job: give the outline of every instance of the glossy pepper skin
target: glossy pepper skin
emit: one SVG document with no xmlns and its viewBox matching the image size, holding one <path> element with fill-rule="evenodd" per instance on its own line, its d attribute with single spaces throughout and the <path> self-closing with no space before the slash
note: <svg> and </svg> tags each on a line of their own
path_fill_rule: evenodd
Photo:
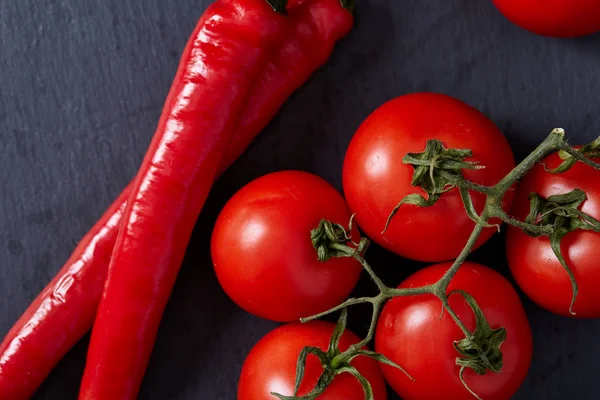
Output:
<svg viewBox="0 0 600 400">
<path fill-rule="evenodd" d="M 225 149 L 238 124 L 254 83 L 266 64 L 271 45 L 286 34 L 285 16 L 273 10 L 264 0 L 217 0 L 203 14 L 185 49 L 155 134 L 132 186 L 122 218 L 105 285 L 94 324 L 79 399 L 90 400 L 123 400 L 136 398 L 148 363 L 163 312 L 171 292 L 196 220 L 208 195 Z"/>
<path fill-rule="evenodd" d="M 82 239 L 71 256 L 63 267 L 32 303 L 9 332 L 0 346 L 0 400 L 24 400 L 30 398 L 55 366 L 67 352 L 92 326 L 104 284 L 118 230 L 118 226 L 127 200 L 128 192 L 123 192 L 88 233 Z"/>
<path fill-rule="evenodd" d="M 72 346 L 91 328 L 101 296 L 118 230 L 118 226 L 130 191 L 131 183 L 80 242 L 72 255 L 55 277 L 32 303 L 10 331 L 0 346 L 0 392 L 9 400 L 28 399 Z M 265 69 L 255 88 L 247 105 L 240 124 L 226 150 L 218 171 L 218 176 L 230 166 L 278 111 L 283 102 L 319 67 L 328 59 L 336 42 L 349 32 L 353 24 L 352 14 L 342 7 L 339 0 L 291 0 L 288 4 L 289 19 L 292 29 Z"/>
</svg>

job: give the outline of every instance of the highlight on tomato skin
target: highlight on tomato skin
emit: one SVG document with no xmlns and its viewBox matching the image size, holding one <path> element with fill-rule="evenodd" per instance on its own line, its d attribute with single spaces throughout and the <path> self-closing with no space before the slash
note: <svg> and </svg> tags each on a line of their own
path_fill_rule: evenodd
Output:
<svg viewBox="0 0 600 400">
<path fill-rule="evenodd" d="M 332 259 L 323 263 L 318 261 L 316 251 L 312 246 L 310 233 L 323 218 L 347 227 L 351 215 L 344 199 L 336 189 L 320 177 L 306 172 L 296 171 L 283 171 L 266 175 L 251 182 L 237 192 L 227 203 L 219 215 L 212 235 L 211 250 L 214 267 L 220 284 L 233 301 L 248 312 L 263 318 L 281 322 L 289 322 L 318 313 L 335 306 L 345 300 L 355 286 L 361 273 L 361 265 L 352 258 Z M 354 228 L 352 234 L 354 240 L 360 240 L 358 229 Z"/>
<path fill-rule="evenodd" d="M 314 346 L 326 351 L 328 347 L 330 338 L 335 328 L 333 323 L 321 321 L 313 321 L 305 324 L 294 323 L 281 326 L 264 336 L 253 348 L 244 362 L 238 385 L 238 400 L 277 400 L 270 392 L 275 392 L 287 396 L 293 396 L 296 374 L 296 365 L 299 353 L 305 346 Z M 355 377 L 346 372 L 337 376 L 323 394 L 318 397 L 319 400 L 365 400 L 363 388 Z M 359 356 L 350 363 L 371 383 L 375 400 L 387 400 L 387 394 L 385 382 L 377 362 L 370 358 Z M 323 369 L 317 357 L 308 355 L 304 378 L 300 387 L 299 396 L 305 395 L 313 389 Z M 347 329 L 340 339 L 340 350 L 344 351 L 353 344 L 358 343 L 360 339 Z"/>
<path fill-rule="evenodd" d="M 401 366 L 413 377 L 414 381 L 409 380 L 401 371 L 382 364 L 381 368 L 387 381 L 403 400 L 473 400 L 474 396 L 464 387 L 459 377 L 460 367 L 456 365 L 457 352 L 452 344 L 465 336 L 446 311 L 441 315 L 442 308 L 440 300 L 432 294 L 394 298 L 385 305 L 379 319 L 375 336 L 375 350 Z M 500 373 L 488 372 L 484 375 L 477 375 L 473 370 L 465 369 L 464 378 L 469 388 L 481 398 L 487 400 L 506 400 L 515 394 L 526 376 L 532 359 L 532 335 L 525 311 L 515 290 L 507 280 L 497 272 L 480 264 L 465 261 L 451 282 L 447 293 L 459 289 L 473 296 L 493 330 L 504 326 L 507 338 L 500 346 L 503 357 L 503 365 Z M 417 287 L 435 283 L 450 267 L 452 263 L 443 263 L 424 268 L 407 278 L 399 287 Z M 475 326 L 475 318 L 472 310 L 458 293 L 449 297 L 450 306 L 472 333 Z"/>
<path fill-rule="evenodd" d="M 566 234 L 560 242 L 560 248 L 566 263 L 573 274 L 578 286 L 578 291 L 573 304 L 572 314 L 569 310 L 573 295 L 573 289 L 567 272 L 553 252 L 548 237 L 530 237 L 518 228 L 510 226 L 507 230 L 506 250 L 509 267 L 517 283 L 527 296 L 540 306 L 553 313 L 560 315 L 579 318 L 600 318 L 600 260 L 598 256 L 600 247 L 600 233 L 589 230 L 576 230 Z M 556 174 L 549 173 L 545 168 L 555 168 L 564 161 L 556 154 L 551 154 L 532 169 L 519 184 L 511 213 L 517 218 L 522 219 L 529 213 L 530 205 L 529 199 L 530 193 L 537 193 L 546 198 L 553 195 L 559 195 L 577 189 L 585 191 L 586 199 L 578 209 L 600 221 L 600 172 L 578 161 L 569 171 Z"/>
<path fill-rule="evenodd" d="M 402 159 L 409 153 L 422 153 L 426 148 L 427 142 L 434 139 L 440 141 L 445 148 L 471 150 L 473 155 L 464 161 L 477 163 L 477 168 L 461 170 L 465 178 L 478 184 L 491 186 L 495 184 L 516 166 L 513 153 L 506 139 L 493 122 L 476 109 L 457 99 L 439 93 L 414 93 L 401 96 L 389 101 L 378 108 L 361 124 L 351 141 L 346 153 L 343 168 L 343 187 L 345 196 L 358 224 L 368 237 L 386 249 L 406 258 L 428 262 L 439 262 L 455 259 L 463 248 L 475 225 L 466 212 L 456 187 L 441 194 L 439 200 L 429 207 L 420 207 L 410 204 L 403 205 L 391 221 L 386 231 L 382 234 L 388 218 L 395 206 L 407 195 L 417 194 L 427 197 L 422 188 L 410 185 L 415 171 L 412 165 L 405 164 Z M 485 194 L 471 192 L 475 208 L 480 212 L 485 204 Z M 485 228 L 475 247 L 480 247 L 496 232 L 496 228 Z M 503 199 L 503 208 L 508 212 L 514 193 L 511 189 Z"/>
<path fill-rule="evenodd" d="M 600 3 L 596 0 L 492 0 L 498 9 L 508 20 L 524 29 L 540 35 L 552 37 L 569 38 L 588 35 L 600 31 Z"/>
</svg>

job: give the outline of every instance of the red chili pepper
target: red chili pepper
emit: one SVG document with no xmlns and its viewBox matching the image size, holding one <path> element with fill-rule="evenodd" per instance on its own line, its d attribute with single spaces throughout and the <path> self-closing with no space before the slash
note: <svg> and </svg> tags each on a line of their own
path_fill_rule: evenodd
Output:
<svg viewBox="0 0 600 400">
<path fill-rule="evenodd" d="M 92 326 L 106 278 L 108 267 L 118 232 L 118 227 L 129 192 L 124 191 L 80 242 L 72 255 L 63 267 L 32 303 L 9 332 L 0 346 L 0 400 L 24 400 L 30 398 L 55 366 Z"/>
<path fill-rule="evenodd" d="M 100 299 L 107 273 L 108 266 L 117 235 L 119 222 L 129 194 L 131 184 L 120 195 L 96 224 L 80 242 L 70 258 L 54 278 L 34 301 L 10 331 L 0 346 L 0 392 L 6 400 L 28 399 L 67 352 L 91 327 Z M 312 73 L 328 59 L 336 42 L 348 33 L 354 23 L 351 14 L 340 6 L 340 0 L 291 0 L 288 8 L 293 31 L 286 37 L 282 48 L 278 50 L 262 75 L 247 106 L 241 123 L 227 149 L 219 169 L 219 175 L 239 156 L 276 113 L 282 104 Z M 301 7 L 293 8 L 301 2 L 305 3 Z"/>
<path fill-rule="evenodd" d="M 287 33 L 282 14 L 276 13 L 264 0 L 216 0 L 202 16 L 184 52 L 155 134 L 132 186 L 122 218 L 104 289 L 93 328 L 79 399 L 102 400 L 136 399 L 151 353 L 160 321 L 180 267 L 193 228 L 213 183 L 225 149 L 238 124 L 254 83 L 265 66 L 271 45 Z"/>
</svg>

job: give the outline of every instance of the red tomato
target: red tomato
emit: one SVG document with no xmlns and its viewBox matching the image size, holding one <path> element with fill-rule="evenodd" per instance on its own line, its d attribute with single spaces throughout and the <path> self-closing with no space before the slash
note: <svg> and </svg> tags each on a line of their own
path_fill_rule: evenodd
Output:
<svg viewBox="0 0 600 400">
<path fill-rule="evenodd" d="M 441 306 L 439 298 L 430 295 L 394 298 L 384 307 L 377 326 L 375 341 L 376 350 L 403 367 L 416 381 L 411 381 L 400 371 L 382 364 L 382 370 L 387 381 L 404 400 L 470 400 L 474 398 L 463 385 L 459 378 L 460 368 L 454 364 L 458 354 L 452 344 L 465 336 L 446 311 L 440 320 Z M 532 358 L 532 336 L 527 318 L 517 293 L 506 279 L 492 269 L 470 262 L 465 262 L 449 286 L 449 291 L 460 289 L 472 295 L 482 310 L 492 329 L 503 327 L 507 330 L 507 338 L 500 348 L 503 354 L 504 365 L 500 373 L 489 372 L 482 376 L 468 369 L 463 373 L 466 384 L 484 400 L 507 400 L 517 391 L 526 375 Z M 451 264 L 445 263 L 428 267 L 410 276 L 400 287 L 414 287 L 435 283 L 447 270 Z M 471 332 L 475 327 L 475 318 L 473 312 L 459 293 L 450 296 L 450 305 Z"/>
<path fill-rule="evenodd" d="M 277 400 L 269 393 L 274 392 L 289 396 L 293 395 L 296 373 L 296 365 L 299 353 L 305 346 L 314 346 L 326 351 L 335 325 L 328 322 L 315 321 L 305 324 L 295 323 L 282 326 L 269 333 L 257 343 L 247 357 L 243 366 L 238 387 L 238 400 Z M 348 373 L 344 373 L 337 376 L 332 383 L 319 398 L 319 400 L 364 400 L 364 392 L 357 379 Z M 375 400 L 386 400 L 387 396 L 385 383 L 377 362 L 372 359 L 360 355 L 350 363 L 371 383 Z M 300 388 L 299 395 L 306 395 L 314 388 L 323 369 L 316 356 L 308 355 L 304 378 Z M 355 334 L 346 330 L 340 341 L 339 347 L 342 352 L 360 340 Z"/>
<path fill-rule="evenodd" d="M 386 103 L 373 112 L 361 125 L 350 143 L 345 159 L 343 171 L 343 187 L 349 206 L 356 215 L 357 222 L 370 238 L 385 248 L 407 258 L 423 261 L 435 262 L 453 259 L 460 253 L 475 225 L 467 216 L 456 187 L 445 194 L 432 207 L 422 208 L 412 205 L 403 205 L 392 221 L 386 233 L 382 234 L 387 218 L 396 205 L 407 195 L 413 193 L 426 194 L 421 188 L 410 185 L 414 170 L 411 165 L 404 164 L 402 158 L 408 153 L 419 153 L 424 151 L 427 140 L 439 139 L 446 148 L 472 149 L 473 159 L 486 168 L 474 170 L 464 170 L 464 177 L 482 185 L 493 185 L 506 175 L 515 165 L 513 154 L 507 141 L 495 125 L 479 111 L 460 101 L 446 95 L 431 93 L 418 93 L 399 97 Z M 476 210 L 482 211 L 485 201 L 485 196 L 473 192 L 473 199 Z M 493 235 L 496 229 L 486 228 L 477 243 L 477 248 Z M 504 207 L 508 211 L 513 195 L 511 191 L 505 198 Z"/>
<path fill-rule="evenodd" d="M 569 316 L 569 308 L 572 298 L 572 288 L 568 275 L 552 251 L 548 237 L 534 238 L 511 226 L 507 231 L 507 253 L 509 265 L 515 279 L 523 291 L 535 302 L 549 311 L 562 315 Z M 529 192 L 536 192 L 545 197 L 569 192 L 576 188 L 586 192 L 588 198 L 583 204 L 580 210 L 600 220 L 600 172 L 579 162 L 567 172 L 560 174 L 551 174 L 546 172 L 543 164 L 536 165 L 523 180 L 519 183 L 516 198 L 512 212 L 517 219 L 525 219 L 529 210 Z M 596 318 L 600 317 L 600 260 L 597 253 L 600 248 L 600 233 L 578 230 L 568 234 L 561 240 L 561 250 L 567 264 L 572 271 L 579 286 L 579 292 L 573 308 L 576 317 L 585 317 Z M 556 167 L 562 162 L 557 154 L 552 154 L 543 161 L 550 168 Z"/>
<path fill-rule="evenodd" d="M 496 6 L 510 21 L 523 28 L 538 34 L 556 37 L 573 37 L 586 35 L 600 31 L 600 2 L 596 0 L 492 0 Z"/>
<path fill-rule="evenodd" d="M 311 245 L 310 232 L 323 218 L 347 226 L 351 216 L 344 200 L 337 190 L 321 178 L 308 173 L 296 171 L 285 171 L 266 175 L 246 185 L 229 200 L 217 220 L 212 237 L 212 258 L 218 279 L 226 293 L 241 307 L 253 314 L 271 320 L 289 322 L 324 311 L 342 302 L 350 293 L 356 284 L 361 271 L 361 265 L 353 259 L 332 259 L 324 263 L 318 262 L 316 250 Z M 355 230 L 352 237 L 359 241 L 359 233 Z"/>
</svg>

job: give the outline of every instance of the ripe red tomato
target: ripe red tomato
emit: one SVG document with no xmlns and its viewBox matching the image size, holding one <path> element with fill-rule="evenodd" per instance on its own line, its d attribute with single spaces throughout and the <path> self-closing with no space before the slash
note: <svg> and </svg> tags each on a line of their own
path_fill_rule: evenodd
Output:
<svg viewBox="0 0 600 400">
<path fill-rule="evenodd" d="M 411 381 L 403 373 L 385 365 L 381 366 L 386 380 L 404 400 L 473 400 L 472 396 L 462 384 L 459 378 L 460 368 L 454 363 L 458 355 L 452 344 L 465 336 L 446 311 L 440 319 L 442 306 L 439 299 L 431 295 L 394 298 L 384 307 L 376 329 L 375 349 L 403 367 L 416 381 Z M 481 376 L 468 369 L 463 373 L 466 384 L 480 397 L 487 400 L 507 400 L 514 394 L 526 376 L 532 358 L 532 336 L 527 318 L 517 293 L 506 279 L 492 269 L 466 261 L 457 273 L 449 287 L 449 291 L 460 289 L 472 295 L 482 310 L 492 329 L 505 327 L 508 339 L 499 347 L 503 354 L 504 365 L 500 373 L 489 372 Z M 451 264 L 445 263 L 428 267 L 410 276 L 400 287 L 414 287 L 435 283 L 447 270 Z M 450 305 L 470 331 L 475 329 L 475 318 L 473 312 L 460 294 L 450 296 Z"/>
<path fill-rule="evenodd" d="M 296 373 L 296 365 L 299 353 L 305 346 L 314 346 L 326 351 L 335 325 L 328 322 L 315 321 L 305 324 L 295 323 L 282 326 L 269 333 L 258 342 L 248 355 L 243 366 L 238 386 L 238 400 L 277 400 L 269 393 L 274 392 L 289 396 L 293 395 Z M 332 383 L 319 398 L 319 400 L 364 400 L 364 392 L 357 379 L 348 373 L 344 373 L 337 376 Z M 371 383 L 375 400 L 386 400 L 387 396 L 385 383 L 377 362 L 372 359 L 360 355 L 350 363 Z M 313 389 L 323 369 L 316 356 L 308 355 L 304 378 L 300 388 L 299 395 L 305 395 Z M 361 340 L 351 332 L 346 330 L 340 341 L 339 347 L 341 351 L 345 351 L 349 346 Z"/>
<path fill-rule="evenodd" d="M 431 139 L 439 139 L 446 148 L 472 149 L 472 160 L 478 161 L 485 169 L 463 170 L 465 178 L 483 185 L 493 185 L 506 175 L 515 165 L 513 154 L 507 141 L 495 125 L 481 113 L 467 104 L 446 95 L 431 93 L 417 93 L 399 97 L 386 103 L 373 112 L 362 124 L 351 141 L 344 161 L 343 176 L 344 193 L 359 225 L 371 239 L 387 249 L 407 258 L 423 261 L 435 262 L 453 259 L 460 253 L 474 227 L 474 223 L 467 216 L 456 188 L 443 194 L 433 206 L 422 208 L 412 205 L 403 205 L 392 221 L 386 233 L 382 234 L 387 218 L 396 205 L 408 194 L 416 193 L 426 195 L 422 188 L 410 186 L 414 168 L 410 165 L 404 164 L 402 158 L 408 153 L 419 153 L 424 151 L 427 141 Z M 473 192 L 474 207 L 480 212 L 484 208 L 485 196 Z M 486 228 L 476 245 L 481 245 L 493 235 L 496 229 Z M 508 211 L 513 195 L 511 190 L 504 198 L 504 208 Z"/>
<path fill-rule="evenodd" d="M 335 306 L 346 298 L 357 283 L 361 270 L 360 264 L 351 258 L 331 259 L 324 263 L 318 261 L 316 251 L 311 245 L 310 232 L 323 218 L 347 226 L 351 216 L 343 198 L 335 188 L 321 178 L 308 173 L 296 171 L 285 171 L 266 175 L 246 185 L 229 200 L 218 218 L 213 232 L 211 246 L 213 262 L 218 279 L 226 293 L 241 307 L 253 314 L 271 320 L 287 322 L 318 313 Z M 355 241 L 360 239 L 356 229 L 352 234 Z"/>
<path fill-rule="evenodd" d="M 496 6 L 510 21 L 523 28 L 538 34 L 556 37 L 573 37 L 586 35 L 600 31 L 600 3 L 596 0 L 492 0 Z"/>
<path fill-rule="evenodd" d="M 557 314 L 569 316 L 569 308 L 572 298 L 572 288 L 568 275 L 553 252 L 548 237 L 530 237 L 520 230 L 511 226 L 507 231 L 507 255 L 510 268 L 516 281 L 523 291 L 535 302 L 546 309 Z M 578 163 L 568 171 L 561 174 L 551 174 L 546 171 L 543 164 L 536 165 L 523 180 L 519 183 L 515 202 L 512 211 L 515 217 L 522 220 L 529 212 L 529 193 L 535 192 L 545 197 L 569 192 L 574 189 L 580 189 L 586 192 L 588 198 L 579 209 L 595 218 L 600 220 L 600 172 L 581 163 Z M 573 307 L 576 317 L 585 317 L 596 318 L 600 317 L 600 260 L 597 253 L 600 248 L 600 233 L 578 230 L 566 235 L 561 242 L 561 250 L 567 264 L 573 273 L 579 286 L 579 293 Z M 543 161 L 550 169 L 558 166 L 561 161 L 558 154 L 552 154 Z"/>
</svg>

